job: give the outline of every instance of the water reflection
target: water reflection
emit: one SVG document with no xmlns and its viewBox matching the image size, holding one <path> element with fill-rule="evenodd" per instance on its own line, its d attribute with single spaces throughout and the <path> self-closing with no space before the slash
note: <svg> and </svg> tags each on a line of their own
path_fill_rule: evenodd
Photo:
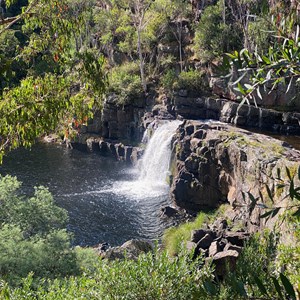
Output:
<svg viewBox="0 0 300 300">
<path fill-rule="evenodd" d="M 61 146 L 40 144 L 34 146 L 32 150 L 18 149 L 4 159 L 4 163 L 0 168 L 1 175 L 10 174 L 16 176 L 23 182 L 23 191 L 28 194 L 32 194 L 34 186 L 42 185 L 47 186 L 54 196 L 56 203 L 60 206 L 68 210 L 70 219 L 68 229 L 74 233 L 75 244 L 84 245 L 93 245 L 97 243 L 106 241 L 113 245 L 120 244 L 131 238 L 147 238 L 154 239 L 162 234 L 163 229 L 166 225 L 159 217 L 161 206 L 169 204 L 168 187 L 159 189 L 159 193 L 140 186 L 140 193 L 132 193 L 133 187 L 137 188 L 136 181 L 139 174 L 124 163 L 101 157 L 96 154 L 89 154 L 67 149 Z"/>
</svg>

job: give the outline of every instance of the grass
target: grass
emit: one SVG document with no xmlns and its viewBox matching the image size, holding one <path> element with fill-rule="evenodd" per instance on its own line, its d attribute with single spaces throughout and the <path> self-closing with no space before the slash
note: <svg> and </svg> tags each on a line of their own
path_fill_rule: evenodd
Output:
<svg viewBox="0 0 300 300">
<path fill-rule="evenodd" d="M 210 212 L 200 212 L 194 221 L 185 223 L 175 227 L 168 228 L 165 232 L 163 236 L 163 245 L 170 255 L 173 256 L 177 255 L 182 247 L 186 242 L 190 240 L 192 230 L 196 230 L 202 228 L 205 223 L 211 223 L 216 218 L 224 215 L 228 205 L 221 205 L 218 209 Z"/>
</svg>

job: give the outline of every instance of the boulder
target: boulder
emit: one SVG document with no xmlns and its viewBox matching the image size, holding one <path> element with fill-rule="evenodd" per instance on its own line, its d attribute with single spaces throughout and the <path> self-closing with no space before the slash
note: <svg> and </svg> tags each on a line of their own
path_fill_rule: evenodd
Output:
<svg viewBox="0 0 300 300">
<path fill-rule="evenodd" d="M 223 250 L 226 251 L 230 250 L 234 250 L 238 252 L 238 253 L 242 253 L 241 252 L 243 248 L 243 247 L 230 244 L 232 243 L 227 243 L 224 248 Z"/>
<path fill-rule="evenodd" d="M 153 246 L 150 242 L 145 240 L 134 239 L 126 242 L 121 246 L 110 248 L 106 251 L 100 254 L 102 258 L 110 260 L 121 259 L 137 259 L 139 255 L 143 253 L 147 253 L 153 251 Z"/>
<path fill-rule="evenodd" d="M 196 249 L 195 247 L 193 258 L 195 258 L 199 256 L 201 254 L 205 254 L 206 257 L 208 254 L 208 250 L 210 246 L 213 241 L 213 236 L 210 234 L 205 234 L 205 235 L 196 245 Z"/>
<path fill-rule="evenodd" d="M 217 276 L 222 278 L 226 275 L 228 271 L 230 272 L 234 271 L 239 254 L 237 251 L 233 250 L 229 250 L 225 251 L 219 252 L 213 256 L 213 262 L 215 266 L 215 272 Z"/>
<path fill-rule="evenodd" d="M 213 241 L 215 242 L 212 242 L 209 248 L 209 256 L 212 257 L 218 253 L 221 249 L 219 243 L 217 241 Z"/>
<path fill-rule="evenodd" d="M 165 217 L 170 218 L 175 216 L 178 215 L 178 210 L 174 208 L 169 206 L 164 206 L 166 207 L 161 208 L 161 217 Z"/>
<path fill-rule="evenodd" d="M 240 247 L 244 246 L 245 242 L 249 239 L 249 233 L 243 232 L 233 232 L 227 231 L 224 236 L 228 241 L 229 242 L 233 245 L 240 246 Z"/>
</svg>

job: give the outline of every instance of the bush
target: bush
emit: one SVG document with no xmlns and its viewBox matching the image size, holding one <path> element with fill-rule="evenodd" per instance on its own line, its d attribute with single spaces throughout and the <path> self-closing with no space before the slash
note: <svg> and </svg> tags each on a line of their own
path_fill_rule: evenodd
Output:
<svg viewBox="0 0 300 300">
<path fill-rule="evenodd" d="M 174 69 L 168 69 L 162 77 L 160 82 L 162 86 L 166 91 L 171 92 L 173 91 L 174 85 L 174 84 L 177 80 L 178 75 Z"/>
<path fill-rule="evenodd" d="M 64 276 L 79 273 L 79 264 L 76 254 L 71 248 L 71 238 L 70 234 L 66 232 L 65 227 L 67 220 L 67 214 L 65 210 L 56 206 L 52 196 L 48 190 L 42 187 L 36 188 L 34 196 L 29 198 L 20 194 L 21 183 L 15 178 L 10 176 L 0 177 L 0 203 L 1 207 L 0 214 L 0 276 L 6 280 L 11 284 L 18 285 L 22 277 L 26 277 L 30 272 L 34 272 L 34 277 L 42 277 L 53 278 L 57 276 Z"/>
<path fill-rule="evenodd" d="M 130 63 L 126 63 L 120 66 L 113 68 L 110 73 L 109 78 L 109 83 L 108 92 L 112 93 L 116 93 L 118 97 L 118 104 L 124 105 L 129 103 L 137 98 L 140 98 L 143 93 L 138 64 L 132 62 Z"/>
<path fill-rule="evenodd" d="M 5 177 L 0 177 L 0 201 L 1 205 L 0 218 L 0 224 L 6 223 L 16 225 L 21 229 L 23 233 L 27 238 L 37 234 L 41 236 L 47 235 L 51 230 L 60 229 L 64 229 L 68 220 L 67 211 L 55 205 L 52 195 L 45 187 L 39 187 L 35 188 L 35 192 L 33 197 L 29 198 L 20 195 L 19 191 L 21 184 L 15 177 L 7 176 Z"/>
<path fill-rule="evenodd" d="M 162 76 L 161 83 L 163 87 L 167 92 L 171 92 L 177 90 L 183 89 L 188 90 L 189 93 L 194 94 L 205 94 L 209 90 L 209 86 L 207 77 L 204 71 L 192 70 L 184 71 L 177 75 L 175 69 L 170 69 Z"/>
<path fill-rule="evenodd" d="M 2 294 L 9 294 L 12 299 L 47 299 L 51 300 L 66 299 L 138 299 L 145 300 L 170 299 L 208 299 L 203 287 L 203 283 L 212 277 L 211 270 L 205 266 L 201 269 L 198 268 L 200 261 L 191 261 L 184 251 L 177 257 L 171 260 L 165 251 L 141 255 L 136 261 L 132 260 L 113 261 L 111 262 L 104 260 L 99 262 L 96 271 L 91 274 L 87 273 L 79 277 L 73 277 L 68 279 L 49 281 L 46 287 L 41 284 L 35 293 L 31 286 L 31 280 L 30 275 L 26 280 L 23 287 L 18 289 L 2 288 Z"/>
<path fill-rule="evenodd" d="M 208 80 L 204 71 L 192 70 L 188 70 L 190 71 L 184 71 L 179 74 L 178 81 L 175 85 L 174 88 L 179 90 L 180 89 L 186 89 L 191 92 L 201 93 L 205 93 L 208 89 Z"/>
<path fill-rule="evenodd" d="M 209 6 L 205 9 L 197 26 L 195 30 L 194 46 L 194 50 L 203 64 L 211 61 L 221 56 L 224 52 L 229 52 L 235 49 L 240 49 L 242 45 L 242 38 L 243 36 L 242 31 L 237 24 L 231 22 L 230 24 L 226 19 L 225 25 L 222 17 L 223 11 L 223 1 L 218 1 L 217 5 Z"/>
</svg>

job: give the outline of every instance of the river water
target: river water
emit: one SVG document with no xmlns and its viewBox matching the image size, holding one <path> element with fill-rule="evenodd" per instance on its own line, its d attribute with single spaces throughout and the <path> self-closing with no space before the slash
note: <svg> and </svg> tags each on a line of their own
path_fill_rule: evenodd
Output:
<svg viewBox="0 0 300 300">
<path fill-rule="evenodd" d="M 101 242 L 107 242 L 113 245 L 118 245 L 132 238 L 158 239 L 167 225 L 160 217 L 160 207 L 170 204 L 169 195 L 169 188 L 166 183 L 166 179 L 171 152 L 170 147 L 171 138 L 179 123 L 175 121 L 164 125 L 155 132 L 149 143 L 150 148 L 146 152 L 147 161 L 142 163 L 141 170 L 125 163 L 116 161 L 112 158 L 102 157 L 95 153 L 86 153 L 68 149 L 62 146 L 47 144 L 36 144 L 31 150 L 19 149 L 9 154 L 0 168 L 0 175 L 11 174 L 23 182 L 22 192 L 32 196 L 34 186 L 42 185 L 48 187 L 52 193 L 57 204 L 67 210 L 69 214 L 68 230 L 74 234 L 74 245 L 94 245 Z"/>
</svg>

